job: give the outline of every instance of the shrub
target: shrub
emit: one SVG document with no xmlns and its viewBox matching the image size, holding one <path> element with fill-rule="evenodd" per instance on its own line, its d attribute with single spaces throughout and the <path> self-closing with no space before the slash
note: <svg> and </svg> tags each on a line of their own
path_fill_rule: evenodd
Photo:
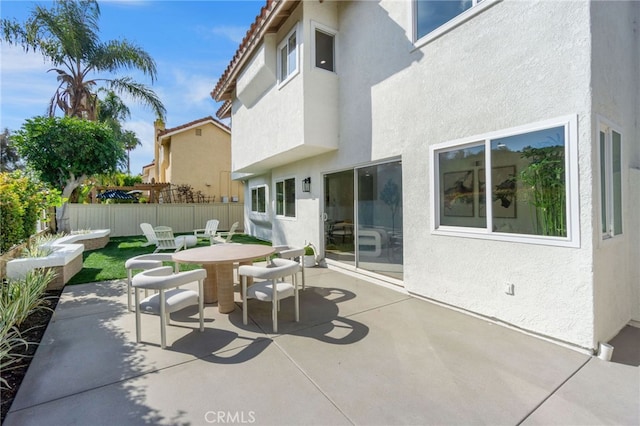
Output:
<svg viewBox="0 0 640 426">
<path fill-rule="evenodd" d="M 59 203 L 59 192 L 50 188 L 33 176 L 19 172 L 9 173 L 0 173 L 0 231 L 0 252 L 5 252 L 12 247 L 28 239 L 36 230 L 37 221 L 42 211 Z"/>
</svg>

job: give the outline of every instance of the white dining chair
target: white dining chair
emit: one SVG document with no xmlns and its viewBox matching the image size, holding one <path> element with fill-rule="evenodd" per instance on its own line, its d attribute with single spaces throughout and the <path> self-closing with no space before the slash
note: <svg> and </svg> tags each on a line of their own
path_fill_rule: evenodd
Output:
<svg viewBox="0 0 640 426">
<path fill-rule="evenodd" d="M 141 313 L 160 315 L 161 335 L 161 348 L 166 348 L 166 325 L 170 325 L 170 314 L 190 306 L 197 305 L 199 312 L 200 332 L 204 331 L 203 283 L 207 272 L 203 269 L 174 273 L 172 267 L 164 266 L 141 272 L 133 278 L 132 283 L 134 289 L 136 322 L 136 342 L 141 342 Z M 157 290 L 158 292 L 140 301 L 138 289 Z M 183 289 L 177 287 L 189 284 L 198 281 L 198 291 Z"/>
<path fill-rule="evenodd" d="M 300 268 L 300 263 L 291 260 L 275 258 L 265 267 L 250 265 L 243 265 L 239 267 L 239 275 L 241 276 L 243 304 L 243 322 L 246 326 L 248 322 L 248 299 L 255 299 L 266 302 L 271 301 L 272 305 L 272 314 L 273 332 L 277 334 L 278 326 L 278 313 L 280 300 L 294 296 L 294 305 L 295 321 L 299 323 L 299 301 L 297 279 L 297 273 Z M 248 277 L 266 280 L 255 283 L 247 288 L 247 281 Z M 280 278 L 291 276 L 292 282 L 279 281 Z"/>
<path fill-rule="evenodd" d="M 125 263 L 125 268 L 127 272 L 127 302 L 129 311 L 133 311 L 131 301 L 131 297 L 133 289 L 132 284 L 132 279 L 135 271 L 147 270 L 163 266 L 163 262 L 173 262 L 171 254 L 165 253 L 154 253 L 150 254 L 147 254 L 136 256 L 127 260 Z M 174 262 L 174 271 L 175 273 L 179 272 L 179 264 Z"/>
<path fill-rule="evenodd" d="M 294 247 L 286 245 L 279 245 L 274 247 L 276 253 L 279 258 L 287 259 L 297 261 L 300 265 L 300 269 L 302 277 L 302 290 L 304 291 L 306 287 L 305 278 L 304 259 L 305 249 L 301 247 Z"/>
</svg>

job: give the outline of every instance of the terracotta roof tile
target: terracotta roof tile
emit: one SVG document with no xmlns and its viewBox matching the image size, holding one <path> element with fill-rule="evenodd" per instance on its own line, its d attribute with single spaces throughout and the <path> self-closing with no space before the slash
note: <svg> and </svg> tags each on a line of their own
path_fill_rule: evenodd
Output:
<svg viewBox="0 0 640 426">
<path fill-rule="evenodd" d="M 283 10 L 289 11 L 296 7 L 300 0 L 266 0 L 266 4 L 262 7 L 260 12 L 250 27 L 229 64 L 217 83 L 211 94 L 212 98 L 220 102 L 225 94 L 234 83 L 235 75 L 242 61 L 252 53 L 257 44 L 255 42 L 260 40 L 262 36 L 261 32 L 272 17 L 276 19 L 276 27 L 280 25 L 284 20 L 278 21 L 278 11 Z M 285 14 L 285 20 L 287 15 Z"/>
<path fill-rule="evenodd" d="M 230 132 L 231 130 L 230 128 L 218 120 L 210 116 L 208 116 L 203 118 L 195 120 L 179 126 L 163 130 L 158 133 L 157 137 L 159 137 L 171 133 L 175 132 L 182 129 L 185 129 L 200 123 L 204 123 L 208 121 L 212 121 Z"/>
</svg>

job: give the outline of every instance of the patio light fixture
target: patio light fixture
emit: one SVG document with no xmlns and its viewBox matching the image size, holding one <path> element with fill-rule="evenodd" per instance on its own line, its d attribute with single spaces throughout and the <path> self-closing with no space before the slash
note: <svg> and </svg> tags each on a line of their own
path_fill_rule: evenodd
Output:
<svg viewBox="0 0 640 426">
<path fill-rule="evenodd" d="M 305 192 L 310 192 L 311 188 L 311 179 L 312 178 L 308 177 L 302 180 L 302 191 Z"/>
</svg>

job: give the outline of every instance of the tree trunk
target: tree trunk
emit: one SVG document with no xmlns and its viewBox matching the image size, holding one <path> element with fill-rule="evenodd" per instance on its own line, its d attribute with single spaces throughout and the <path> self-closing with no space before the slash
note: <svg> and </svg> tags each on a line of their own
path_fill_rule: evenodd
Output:
<svg viewBox="0 0 640 426">
<path fill-rule="evenodd" d="M 62 198 L 63 202 L 61 208 L 56 208 L 56 216 L 57 232 L 71 233 L 69 221 L 67 205 L 72 192 L 88 177 L 84 175 L 76 179 L 72 173 L 67 180 L 62 192 Z"/>
</svg>

